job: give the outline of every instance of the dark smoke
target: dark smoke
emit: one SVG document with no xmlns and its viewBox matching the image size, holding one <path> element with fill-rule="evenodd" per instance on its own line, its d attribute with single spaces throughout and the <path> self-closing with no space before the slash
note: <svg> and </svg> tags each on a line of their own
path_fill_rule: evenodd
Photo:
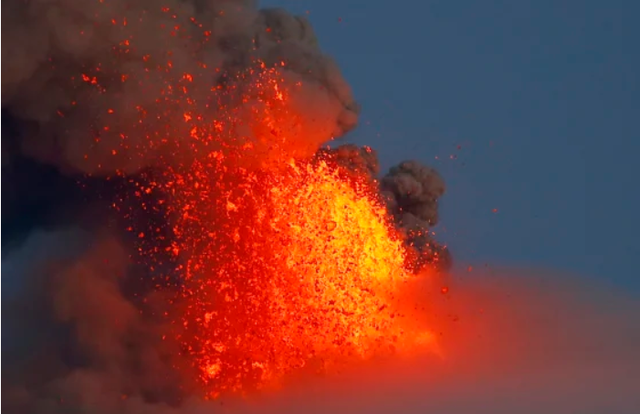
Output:
<svg viewBox="0 0 640 414">
<path fill-rule="evenodd" d="M 285 76 L 305 81 L 299 95 L 309 102 L 310 116 L 322 117 L 327 123 L 324 140 L 341 135 L 356 125 L 358 109 L 350 89 L 333 60 L 319 50 L 315 34 L 307 20 L 278 9 L 258 10 L 252 0 L 172 0 L 159 3 L 155 1 L 95 0 L 10 0 L 3 4 L 3 31 L 2 104 L 21 125 L 18 147 L 21 152 L 65 170 L 109 174 L 117 169 L 132 172 L 157 163 L 164 154 L 162 149 L 142 151 L 151 139 L 188 137 L 188 130 L 181 120 L 183 111 L 174 105 L 179 96 L 168 88 L 182 77 L 189 75 L 194 79 L 188 96 L 201 113 L 215 119 L 217 105 L 210 105 L 211 90 L 233 78 L 233 74 L 249 67 L 259 59 L 271 66 L 283 61 Z M 171 70 L 159 70 L 169 63 Z M 125 146 L 119 144 L 124 136 L 127 142 Z M 141 124 L 141 110 L 146 116 Z"/>
<path fill-rule="evenodd" d="M 314 151 L 323 143 L 343 135 L 356 126 L 359 109 L 335 62 L 321 51 L 308 20 L 279 9 L 260 10 L 252 0 L 171 0 L 160 3 L 153 0 L 6 0 L 3 6 L 2 82 L 2 208 L 5 285 L 2 308 L 5 313 L 5 343 L 3 347 L 3 407 L 12 413 L 69 412 L 210 412 L 211 406 L 193 402 L 190 378 L 177 377 L 180 350 L 171 349 L 160 335 L 169 331 L 158 304 L 168 300 L 155 291 L 148 270 L 135 264 L 139 258 L 121 217 L 110 208 L 114 199 L 126 198 L 131 189 L 126 177 L 113 175 L 122 171 L 139 182 L 149 178 L 166 163 L 179 163 L 181 154 L 172 150 L 190 135 L 179 103 L 186 98 L 168 90 L 187 74 L 192 77 L 188 93 L 193 109 L 212 120 L 220 113 L 211 89 L 240 87 L 236 75 L 263 61 L 268 67 L 277 66 L 288 81 L 304 85 L 292 96 L 304 125 L 301 134 Z M 434 241 L 428 231 L 437 223 L 437 202 L 445 187 L 436 172 L 413 162 L 399 165 L 378 181 L 379 167 L 374 150 L 347 145 L 329 150 L 342 165 L 358 173 L 366 172 L 389 206 L 391 214 L 420 255 L 419 267 L 430 265 L 446 269 L 450 263 L 448 250 Z M 140 217 L 129 217 L 154 230 L 163 212 L 137 211 Z M 171 62 L 171 71 L 159 70 Z"/>
<path fill-rule="evenodd" d="M 9 284 L 13 293 L 3 298 L 2 305 L 5 317 L 5 342 L 3 346 L 3 407 L 14 413 L 50 412 L 118 412 L 129 397 L 156 404 L 177 405 L 189 387 L 189 378 L 177 379 L 174 368 L 179 352 L 162 340 L 161 332 L 168 332 L 160 313 L 155 310 L 155 303 L 160 301 L 152 295 L 138 297 L 126 295 L 124 283 L 133 269 L 129 266 L 127 255 L 114 239 L 105 234 L 91 235 L 81 231 L 68 231 L 63 233 L 34 233 L 21 250 L 15 252 L 5 262 L 5 287 Z M 58 251 L 48 261 L 46 251 L 57 246 Z"/>
<path fill-rule="evenodd" d="M 236 73 L 253 66 L 259 58 L 268 65 L 285 63 L 280 69 L 291 82 L 304 81 L 293 97 L 309 127 L 303 131 L 314 150 L 331 137 L 338 137 L 356 125 L 358 108 L 350 89 L 333 60 L 320 50 L 312 28 L 306 19 L 277 9 L 259 10 L 252 0 L 171 0 L 167 2 L 111 0 L 11 0 L 3 2 L 2 95 L 2 135 L 3 233 L 6 242 L 24 236 L 30 226 L 52 228 L 74 224 L 81 216 L 83 228 L 92 227 L 96 216 L 110 215 L 101 208 L 123 191 L 112 173 L 119 171 L 131 174 L 170 162 L 180 162 L 186 151 L 173 151 L 190 134 L 180 106 L 186 97 L 172 91 L 179 80 L 188 75 L 193 79 L 188 94 L 193 109 L 212 121 L 219 109 L 212 97 L 212 88 L 228 86 Z M 99 176 L 108 176 L 110 180 L 88 179 L 83 173 Z"/>
<path fill-rule="evenodd" d="M 416 161 L 406 161 L 390 169 L 382 179 L 380 185 L 383 195 L 388 202 L 389 209 L 398 224 L 406 232 L 408 244 L 418 249 L 421 259 L 418 265 L 433 264 L 440 269 L 447 270 L 451 269 L 452 261 L 449 250 L 444 246 L 439 245 L 432 237 L 430 229 L 438 223 L 438 199 L 445 193 L 445 185 L 443 179 L 435 170 Z"/>
</svg>

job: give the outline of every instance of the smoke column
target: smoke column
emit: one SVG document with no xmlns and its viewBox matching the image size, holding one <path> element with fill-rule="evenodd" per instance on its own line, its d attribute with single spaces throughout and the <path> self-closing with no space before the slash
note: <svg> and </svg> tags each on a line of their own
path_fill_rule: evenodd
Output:
<svg viewBox="0 0 640 414">
<path fill-rule="evenodd" d="M 283 62 L 287 77 L 292 83 L 303 77 L 304 87 L 296 93 L 296 107 L 306 124 L 305 137 L 313 148 L 330 138 L 341 135 L 356 125 L 358 109 L 350 90 L 334 62 L 319 50 L 313 30 L 304 18 L 293 16 L 282 10 L 257 10 L 253 1 L 169 1 L 159 5 L 153 1 L 12 1 L 5 4 L 4 23 L 7 34 L 3 50 L 2 103 L 24 126 L 21 130 L 19 148 L 23 153 L 66 170 L 108 174 L 118 170 L 133 172 L 157 162 L 165 147 L 143 152 L 153 138 L 187 139 L 190 131 L 181 129 L 184 125 L 179 92 L 173 90 L 176 81 L 184 77 L 190 84 L 188 97 L 201 113 L 215 119 L 220 107 L 209 102 L 212 90 L 234 81 L 233 74 L 249 67 L 259 60 L 270 66 Z"/>
</svg>

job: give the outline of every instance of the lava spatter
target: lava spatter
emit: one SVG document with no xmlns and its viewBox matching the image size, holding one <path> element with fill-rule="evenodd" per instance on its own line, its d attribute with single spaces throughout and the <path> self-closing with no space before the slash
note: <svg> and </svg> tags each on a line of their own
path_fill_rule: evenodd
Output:
<svg viewBox="0 0 640 414">
<path fill-rule="evenodd" d="M 405 270 L 405 248 L 398 234 L 389 222 L 383 205 L 370 194 L 367 187 L 360 188 L 342 178 L 324 162 L 313 164 L 305 162 L 292 164 L 278 174 L 249 175 L 239 191 L 213 208 L 205 204 L 191 208 L 189 221 L 204 224 L 204 229 L 216 228 L 215 234 L 204 238 L 202 234 L 189 232 L 183 243 L 198 254 L 190 257 L 186 273 L 190 276 L 185 283 L 185 293 L 190 305 L 183 319 L 183 339 L 198 362 L 202 380 L 213 385 L 213 393 L 246 390 L 272 385 L 285 375 L 308 364 L 320 369 L 342 360 L 370 357 L 393 348 L 411 347 L 422 334 L 403 322 L 397 303 L 402 284 L 414 276 Z"/>
<path fill-rule="evenodd" d="M 296 84 L 288 84 L 278 70 L 258 65 L 251 85 L 222 93 L 244 93 L 239 101 L 248 107 L 228 107 L 223 118 L 199 125 L 193 149 L 214 148 L 207 154 L 165 169 L 153 190 L 162 194 L 167 223 L 171 223 L 171 243 L 161 252 L 153 235 L 138 237 L 142 255 L 150 264 L 169 254 L 175 257 L 182 311 L 171 313 L 176 330 L 171 334 L 191 360 L 210 398 L 228 392 L 245 392 L 276 385 L 290 373 L 302 369 L 325 370 L 351 359 L 362 359 L 418 345 L 428 333 L 400 311 L 402 285 L 415 276 L 410 270 L 412 257 L 401 233 L 395 228 L 383 200 L 370 176 L 360 170 L 349 170 L 325 152 L 307 154 L 297 151 L 309 144 L 297 136 L 305 129 L 289 99 Z"/>
</svg>

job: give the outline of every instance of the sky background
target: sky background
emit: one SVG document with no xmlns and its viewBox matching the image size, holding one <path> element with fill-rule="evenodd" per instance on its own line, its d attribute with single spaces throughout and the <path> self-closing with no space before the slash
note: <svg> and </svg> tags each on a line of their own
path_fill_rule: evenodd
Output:
<svg viewBox="0 0 640 414">
<path fill-rule="evenodd" d="M 481 264 L 550 267 L 610 281 L 618 286 L 640 292 L 640 196 L 636 163 L 640 145 L 640 55 L 638 51 L 640 3 L 636 2 L 563 1 L 431 1 L 280 0 L 260 2 L 262 6 L 281 6 L 310 18 L 323 49 L 334 56 L 362 106 L 360 127 L 348 136 L 348 141 L 377 148 L 384 169 L 406 158 L 416 158 L 439 169 L 449 186 L 442 203 L 438 238 L 449 244 L 459 267 Z"/>
</svg>

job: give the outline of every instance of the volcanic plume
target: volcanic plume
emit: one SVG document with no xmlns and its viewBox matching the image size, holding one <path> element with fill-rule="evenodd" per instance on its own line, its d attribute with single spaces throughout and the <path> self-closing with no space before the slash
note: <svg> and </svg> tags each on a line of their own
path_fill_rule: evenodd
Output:
<svg viewBox="0 0 640 414">
<path fill-rule="evenodd" d="M 277 387 L 299 372 L 330 372 L 350 362 L 406 351 L 438 348 L 422 314 L 425 306 L 411 290 L 417 280 L 433 280 L 451 265 L 448 251 L 432 239 L 430 229 L 438 223 L 437 203 L 446 187 L 436 171 L 415 161 L 403 162 L 380 179 L 376 152 L 369 147 L 327 145 L 357 125 L 358 105 L 335 63 L 320 50 L 308 21 L 279 9 L 257 9 L 251 1 L 67 1 L 12 1 L 5 4 L 2 80 L 3 118 L 11 124 L 3 142 L 3 183 L 9 191 L 3 211 L 18 217 L 21 209 L 45 210 L 42 221 L 50 226 L 80 228 L 63 239 L 81 241 L 73 251 L 27 271 L 29 277 L 6 310 L 19 320 L 4 387 L 14 410 L 46 411 L 98 405 L 116 411 L 166 404 L 177 407 L 193 396 L 216 399 Z M 41 191 L 43 176 L 55 187 L 48 195 Z"/>
</svg>

